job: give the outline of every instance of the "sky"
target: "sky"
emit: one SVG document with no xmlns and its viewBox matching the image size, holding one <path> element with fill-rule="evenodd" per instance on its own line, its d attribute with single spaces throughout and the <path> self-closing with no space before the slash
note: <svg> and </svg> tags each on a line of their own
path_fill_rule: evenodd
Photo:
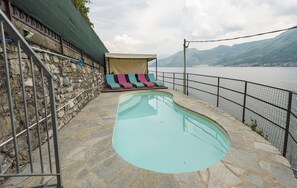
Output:
<svg viewBox="0 0 297 188">
<path fill-rule="evenodd" d="M 91 0 L 89 17 L 94 24 L 94 29 L 109 51 L 113 53 L 144 53 L 157 54 L 159 58 L 164 58 L 177 52 L 183 50 L 183 40 L 203 40 L 227 38 L 253 34 L 296 26 L 297 24 L 297 0 L 108 0 Z M 275 34 L 249 39 L 243 39 L 230 42 L 208 43 L 191 43 L 189 48 L 196 48 L 199 50 L 206 50 L 221 45 L 229 45 L 275 37 Z"/>
</svg>

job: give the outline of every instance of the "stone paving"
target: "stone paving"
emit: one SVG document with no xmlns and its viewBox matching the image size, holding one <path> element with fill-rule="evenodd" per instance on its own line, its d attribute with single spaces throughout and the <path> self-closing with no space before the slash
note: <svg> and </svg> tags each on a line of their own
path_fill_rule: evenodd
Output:
<svg viewBox="0 0 297 188">
<path fill-rule="evenodd" d="M 297 187 L 297 181 L 294 176 L 289 163 L 276 148 L 263 138 L 246 126 L 227 113 L 207 103 L 170 90 L 162 90 L 173 94 L 173 98 L 176 103 L 196 112 L 207 116 L 215 121 L 225 129 L 229 135 L 231 142 L 230 149 L 225 158 L 213 166 L 203 170 L 189 173 L 171 174 L 158 173 L 138 168 L 123 160 L 114 150 L 112 146 L 112 138 L 119 97 L 122 93 L 105 93 L 101 94 L 87 105 L 79 114 L 60 130 L 59 135 L 62 169 L 62 180 L 65 188 L 133 187 L 149 188 L 156 187 L 167 187 L 169 188 L 180 187 L 190 188 L 195 187 L 208 187 L 212 188 L 223 187 L 289 187 L 287 188 Z M 37 185 L 41 183 L 54 183 L 55 178 L 48 177 L 42 178 L 14 178 L 9 180 L 4 187 L 23 185 Z"/>
</svg>

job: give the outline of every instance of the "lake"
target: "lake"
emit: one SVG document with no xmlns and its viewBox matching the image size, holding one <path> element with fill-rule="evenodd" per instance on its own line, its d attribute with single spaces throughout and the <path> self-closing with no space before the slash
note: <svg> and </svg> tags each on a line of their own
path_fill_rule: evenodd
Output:
<svg viewBox="0 0 297 188">
<path fill-rule="evenodd" d="M 260 83 L 282 88 L 290 90 L 297 92 L 297 67 L 187 67 L 187 72 L 190 73 L 203 74 L 215 76 L 225 77 L 245 80 Z M 158 71 L 171 72 L 183 72 L 183 67 L 158 67 Z M 154 71 L 155 69 L 153 66 L 148 69 Z"/>
</svg>

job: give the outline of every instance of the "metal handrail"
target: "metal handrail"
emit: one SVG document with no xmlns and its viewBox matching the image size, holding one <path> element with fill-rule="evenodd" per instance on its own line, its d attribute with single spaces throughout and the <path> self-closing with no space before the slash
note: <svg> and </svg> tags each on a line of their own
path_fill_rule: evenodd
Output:
<svg viewBox="0 0 297 188">
<path fill-rule="evenodd" d="M 280 90 L 288 92 L 292 92 L 297 95 L 297 92 L 282 88 L 269 85 L 259 83 L 245 80 L 241 79 L 237 79 L 228 77 L 224 77 L 208 75 L 202 74 L 192 73 L 188 73 L 186 74 L 197 76 L 209 77 L 214 78 L 219 78 L 229 80 L 243 82 L 248 82 L 248 83 L 257 85 L 267 87 L 274 89 Z M 174 72 L 162 71 L 162 73 L 179 74 L 184 74 L 179 72 Z M 150 70 L 150 72 L 154 72 L 156 71 Z M 161 73 L 161 71 L 158 71 L 158 73 Z M 183 78 L 179 78 L 182 80 L 183 80 Z M 170 78 L 172 78 L 171 76 Z"/>
<path fill-rule="evenodd" d="M 5 68 L 7 92 L 11 120 L 13 147 L 14 145 L 16 173 L 6 174 L 0 173 L 0 177 L 13 177 L 28 176 L 26 177 L 35 176 L 48 176 L 46 175 L 56 176 L 57 183 L 57 187 L 62 187 L 61 172 L 60 157 L 58 141 L 57 116 L 55 99 L 54 86 L 54 81 L 53 76 L 41 60 L 39 59 L 34 51 L 24 38 L 14 26 L 1 9 L 0 12 L 0 25 L 1 33 L 3 41 L 2 43 L 3 49 L 3 56 Z M 31 173 L 24 175 L 20 173 L 19 153 L 17 139 L 16 127 L 14 117 L 14 109 L 12 94 L 12 89 L 10 83 L 10 77 L 8 61 L 7 49 L 7 45 L 5 40 L 7 33 L 9 36 L 17 45 L 18 61 L 20 68 L 20 73 L 23 97 L 25 117 L 26 120 L 24 122 L 26 129 L 24 130 L 27 134 L 27 144 L 29 148 L 29 156 Z M 43 90 L 44 91 L 44 76 L 47 80 L 47 87 L 49 98 L 50 98 L 51 122 L 53 134 L 53 142 L 54 152 L 55 168 L 56 172 L 54 174 L 50 166 L 50 173 L 45 173 L 43 166 L 43 155 L 41 149 L 41 136 L 39 124 L 39 120 L 36 90 L 34 68 L 33 66 L 36 66 L 41 75 Z M 29 128 L 28 118 L 25 89 L 24 82 L 23 68 L 21 54 L 23 52 L 28 56 L 31 63 L 32 79 L 33 87 L 34 103 L 35 113 L 37 122 L 36 122 L 38 134 L 38 144 L 40 161 L 41 173 L 34 172 L 33 165 L 31 146 L 30 138 L 31 134 Z M 51 158 L 50 151 L 48 156 L 50 165 L 51 165 Z M 45 91 L 43 93 L 44 102 L 45 100 Z M 48 136 L 48 125 L 46 125 L 47 134 Z M 49 141 L 47 137 L 48 144 L 49 150 L 50 148 Z M 45 103 L 45 109 L 47 104 Z"/>
</svg>

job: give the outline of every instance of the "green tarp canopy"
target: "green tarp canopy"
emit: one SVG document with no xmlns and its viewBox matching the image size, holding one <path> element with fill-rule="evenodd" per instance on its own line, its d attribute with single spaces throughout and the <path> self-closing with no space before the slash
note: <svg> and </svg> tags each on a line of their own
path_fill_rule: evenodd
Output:
<svg viewBox="0 0 297 188">
<path fill-rule="evenodd" d="M 93 30 L 87 23 L 73 4 L 71 0 L 13 0 L 12 3 L 17 7 L 43 24 L 58 34 L 70 43 L 78 48 L 98 62 L 103 65 L 104 63 L 104 54 L 108 51 L 100 39 Z"/>
</svg>

